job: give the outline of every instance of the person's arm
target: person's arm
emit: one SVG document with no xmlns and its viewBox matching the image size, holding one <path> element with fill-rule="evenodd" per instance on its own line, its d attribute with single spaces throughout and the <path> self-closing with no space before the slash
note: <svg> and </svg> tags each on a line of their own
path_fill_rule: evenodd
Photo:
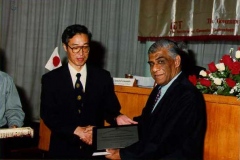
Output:
<svg viewBox="0 0 240 160">
<path fill-rule="evenodd" d="M 70 113 L 66 112 L 67 110 L 62 111 L 63 109 L 62 103 L 65 103 L 66 98 L 62 102 L 63 97 L 57 93 L 59 92 L 55 89 L 58 88 L 59 84 L 57 85 L 53 84 L 55 83 L 53 77 L 51 77 L 46 75 L 42 77 L 41 98 L 40 111 L 40 115 L 47 127 L 53 132 L 59 133 L 64 135 L 68 137 L 72 137 L 76 128 L 79 126 L 74 118 L 74 114 L 72 117 Z M 67 105 L 72 105 L 70 104 L 69 104 Z"/>
<path fill-rule="evenodd" d="M 112 77 L 111 77 L 109 72 L 106 72 L 109 74 L 105 75 L 104 88 L 104 99 L 103 101 L 104 105 L 105 115 L 104 115 L 107 122 L 111 125 L 117 125 L 117 123 L 116 118 L 120 115 L 121 115 L 120 111 L 121 107 L 117 97 L 114 90 L 114 86 Z"/>
<path fill-rule="evenodd" d="M 8 126 L 12 128 L 18 127 L 22 127 L 24 123 L 25 113 L 23 112 L 21 103 L 18 92 L 14 83 L 11 77 L 9 77 L 7 78 L 6 95 L 6 108 L 5 115 L 7 119 L 8 123 Z"/>
<path fill-rule="evenodd" d="M 127 116 L 121 113 L 120 112 L 121 107 L 117 97 L 114 90 L 114 86 L 112 76 L 111 78 L 109 71 L 106 77 L 105 86 L 106 84 L 105 91 L 105 110 L 106 110 L 105 114 L 107 122 L 112 125 L 123 125 L 132 124 L 136 124 L 138 123 L 134 121 Z"/>
<path fill-rule="evenodd" d="M 138 122 L 134 121 L 127 116 L 123 114 L 120 114 L 120 115 L 116 117 L 116 121 L 118 125 L 127 125 L 134 124 L 138 124 Z"/>
</svg>

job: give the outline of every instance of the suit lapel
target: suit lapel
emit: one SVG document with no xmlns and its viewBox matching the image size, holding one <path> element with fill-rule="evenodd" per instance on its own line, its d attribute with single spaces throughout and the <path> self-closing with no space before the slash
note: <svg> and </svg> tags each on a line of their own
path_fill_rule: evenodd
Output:
<svg viewBox="0 0 240 160">
<path fill-rule="evenodd" d="M 69 103 L 73 103 L 74 102 L 75 104 L 75 99 L 74 101 L 75 98 L 73 84 L 70 72 L 68 66 L 69 65 L 64 65 L 63 68 L 61 80 L 62 85 L 61 85 L 66 94 L 66 97 L 70 97 L 67 99 L 69 99 Z"/>
<path fill-rule="evenodd" d="M 158 92 L 158 87 L 160 86 L 156 86 L 152 91 L 146 104 L 146 107 L 144 108 L 144 112 L 143 112 L 146 117 L 151 116 L 152 112 L 151 114 L 152 111 L 155 99 L 156 96 Z"/>
<path fill-rule="evenodd" d="M 183 78 L 183 74 L 181 73 L 175 80 L 167 90 L 166 92 L 160 101 L 157 105 L 153 113 L 151 114 L 153 115 L 157 113 L 162 111 L 161 105 L 168 99 L 171 97 L 171 93 L 175 91 L 174 90 L 179 84 L 182 80 Z"/>
</svg>

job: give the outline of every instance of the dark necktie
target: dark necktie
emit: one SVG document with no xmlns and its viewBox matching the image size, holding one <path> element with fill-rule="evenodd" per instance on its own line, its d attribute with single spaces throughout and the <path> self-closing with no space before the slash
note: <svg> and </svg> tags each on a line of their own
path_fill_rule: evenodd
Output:
<svg viewBox="0 0 240 160">
<path fill-rule="evenodd" d="M 78 112 L 81 113 L 82 105 L 83 105 L 82 102 L 83 104 L 82 100 L 83 102 L 82 98 L 83 100 L 83 95 L 84 95 L 82 83 L 81 84 L 80 78 L 81 74 L 79 73 L 76 74 L 77 79 L 75 85 L 75 90 L 76 98 L 77 102 Z"/>
<path fill-rule="evenodd" d="M 152 112 L 154 111 L 156 103 L 157 103 L 161 95 L 161 86 L 158 87 L 158 92 L 154 101 Z"/>
</svg>

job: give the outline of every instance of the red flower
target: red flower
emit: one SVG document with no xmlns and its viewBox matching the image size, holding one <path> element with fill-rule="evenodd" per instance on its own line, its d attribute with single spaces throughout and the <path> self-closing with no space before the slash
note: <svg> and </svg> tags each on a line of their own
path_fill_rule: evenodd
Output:
<svg viewBox="0 0 240 160">
<path fill-rule="evenodd" d="M 196 87 L 198 89 L 204 94 L 215 94 L 229 96 L 236 96 L 239 100 L 240 98 L 240 85 L 238 84 L 240 76 L 240 60 L 239 55 L 240 47 L 239 47 L 235 54 L 236 59 L 231 57 L 230 55 L 223 55 L 221 60 L 219 64 L 215 64 L 214 62 L 209 63 L 208 66 L 208 70 L 206 71 L 207 75 L 206 76 L 205 72 L 200 72 L 199 74 L 200 78 L 196 79 L 197 78 L 193 76 L 189 76 L 189 79 Z M 232 56 L 232 51 L 233 49 L 229 50 Z"/>
<path fill-rule="evenodd" d="M 229 87 L 233 88 L 236 84 L 236 82 L 230 78 L 226 78 L 226 82 Z"/>
<path fill-rule="evenodd" d="M 200 79 L 199 80 L 200 84 L 204 86 L 209 87 L 211 86 L 211 81 L 207 79 L 202 78 Z"/>
<path fill-rule="evenodd" d="M 240 62 L 236 61 L 232 63 L 229 67 L 229 68 L 231 71 L 231 73 L 235 75 L 240 74 Z"/>
<path fill-rule="evenodd" d="M 230 67 L 233 62 L 233 60 L 230 55 L 223 55 L 221 60 L 219 61 L 225 64 L 223 65 Z"/>
<path fill-rule="evenodd" d="M 216 72 L 217 70 L 217 69 L 214 62 L 212 62 L 208 64 L 209 70 L 212 72 Z"/>
<path fill-rule="evenodd" d="M 192 83 L 195 87 L 197 83 L 197 79 L 196 75 L 189 75 L 189 77 L 188 78 L 191 83 Z"/>
</svg>

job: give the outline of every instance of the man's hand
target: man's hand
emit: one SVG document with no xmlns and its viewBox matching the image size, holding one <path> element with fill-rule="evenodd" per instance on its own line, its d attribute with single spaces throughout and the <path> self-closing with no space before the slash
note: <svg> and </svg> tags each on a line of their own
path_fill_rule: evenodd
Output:
<svg viewBox="0 0 240 160">
<path fill-rule="evenodd" d="M 121 115 L 123 114 L 120 115 L 116 117 L 116 121 L 118 125 L 125 125 L 134 124 L 138 124 L 138 122 L 134 121 L 125 115 Z"/>
<path fill-rule="evenodd" d="M 17 125 L 13 125 L 9 128 L 18 128 L 18 126 Z"/>
<path fill-rule="evenodd" d="M 89 145 L 92 145 L 92 130 L 93 126 L 81 127 L 80 126 L 76 128 L 74 132 L 74 134 L 78 136 L 82 141 Z"/>
<path fill-rule="evenodd" d="M 119 149 L 107 149 L 106 151 L 109 153 L 111 153 L 105 156 L 107 159 L 117 160 L 120 160 L 121 159 L 119 153 Z"/>
</svg>

